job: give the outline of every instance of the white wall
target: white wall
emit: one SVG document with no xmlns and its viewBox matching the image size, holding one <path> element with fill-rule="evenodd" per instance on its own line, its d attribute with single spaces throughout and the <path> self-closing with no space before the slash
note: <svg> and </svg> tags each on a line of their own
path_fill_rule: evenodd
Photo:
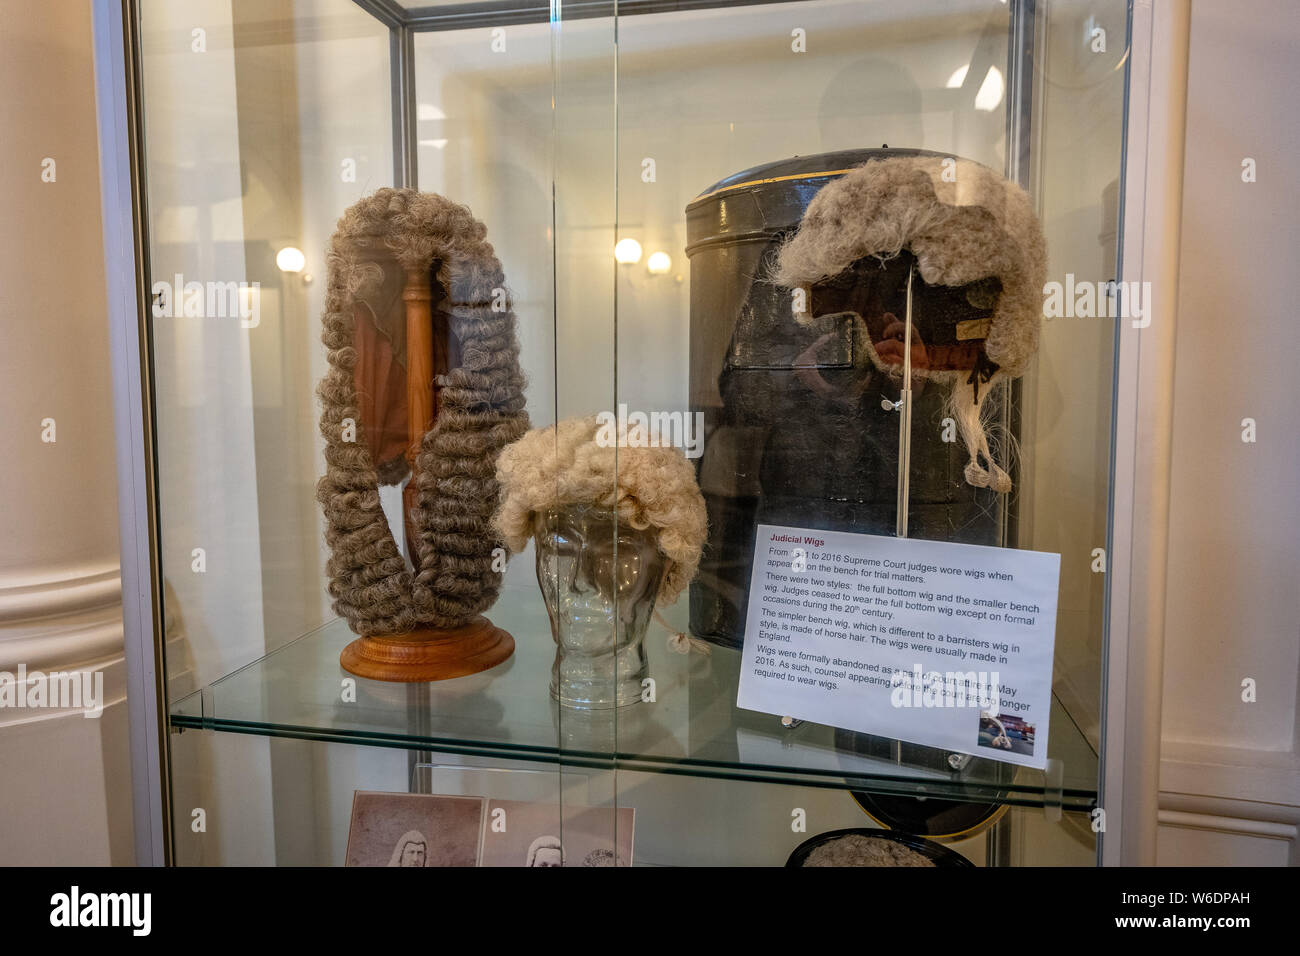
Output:
<svg viewBox="0 0 1300 956">
<path fill-rule="evenodd" d="M 130 773 L 123 659 L 113 435 L 104 278 L 89 5 L 71 2 L 34 6 L 17 0 L 0 0 L 0 164 L 6 179 L 0 202 L 0 325 L 5 345 L 0 351 L 0 436 L 7 453 L 0 477 L 0 670 L 11 680 L 19 667 L 102 677 L 105 709 L 98 719 L 69 710 L 0 708 L 0 865 L 101 865 L 133 863 Z M 53 419 L 53 442 L 41 440 L 45 419 Z M 52 182 L 41 178 L 45 159 L 53 160 Z"/>
<path fill-rule="evenodd" d="M 1293 95 L 1300 82 L 1300 8 L 1288 0 L 1258 0 L 1246 9 L 1220 0 L 1193 0 L 1178 307 L 1163 703 L 1159 862 L 1173 864 L 1300 864 L 1300 745 L 1297 720 L 1300 667 L 1300 502 L 1295 490 L 1300 458 L 1295 429 L 1300 417 L 1300 399 L 1294 387 L 1296 250 L 1300 245 L 1300 190 L 1292 168 L 1300 143 Z M 1242 161 L 1249 157 L 1257 163 L 1257 182 L 1242 182 Z M 1258 440 L 1243 443 L 1243 421 L 1255 419 Z M 1243 701 L 1243 680 L 1256 684 L 1255 701 Z"/>
</svg>

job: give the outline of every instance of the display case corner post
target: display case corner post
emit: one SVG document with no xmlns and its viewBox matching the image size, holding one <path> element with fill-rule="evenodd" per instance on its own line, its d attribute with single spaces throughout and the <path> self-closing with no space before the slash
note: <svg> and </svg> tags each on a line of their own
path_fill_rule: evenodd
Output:
<svg viewBox="0 0 1300 956">
<path fill-rule="evenodd" d="M 1109 556 L 1099 800 L 1107 824 L 1099 839 L 1099 860 L 1106 865 L 1155 865 L 1158 824 L 1165 612 L 1173 402 L 1173 379 L 1191 0 L 1133 0 L 1130 7 L 1119 269 L 1121 281 L 1149 283 L 1162 293 L 1151 302 L 1144 323 L 1117 320 Z"/>
<path fill-rule="evenodd" d="M 165 679 L 160 632 L 161 598 L 159 586 L 150 356 L 144 309 L 147 298 L 145 220 L 143 196 L 137 8 L 135 0 L 91 0 L 104 252 L 117 470 L 124 652 L 127 676 L 133 818 L 136 864 L 165 865 L 172 863 Z"/>
<path fill-rule="evenodd" d="M 389 30 L 389 56 L 391 127 L 393 166 L 393 183 L 395 187 L 417 188 L 418 172 L 418 150 L 416 138 L 416 105 L 414 55 L 414 31 L 404 9 L 394 0 L 352 0 L 359 7 Z"/>
</svg>

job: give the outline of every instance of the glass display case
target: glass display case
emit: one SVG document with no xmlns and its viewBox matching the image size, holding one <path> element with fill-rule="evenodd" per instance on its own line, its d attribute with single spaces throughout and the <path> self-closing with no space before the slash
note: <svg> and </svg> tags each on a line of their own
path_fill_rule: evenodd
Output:
<svg viewBox="0 0 1300 956">
<path fill-rule="evenodd" d="M 482 797 L 480 861 L 509 813 L 528 821 L 516 864 L 782 864 L 817 835 L 853 827 L 955 851 L 960 863 L 1092 864 L 1103 857 L 1107 722 L 1128 691 L 1114 681 L 1111 656 L 1130 636 L 1111 617 L 1129 584 L 1107 566 L 1115 547 L 1118 489 L 1134 437 L 1121 420 L 1136 386 L 1121 361 L 1141 275 L 1126 258 L 1126 224 L 1141 209 L 1141 179 L 1125 171 L 1134 118 L 1146 108 L 1134 12 L 1124 0 L 128 0 L 101 41 L 122 71 L 100 114 L 118 108 L 125 256 L 138 279 L 123 291 L 136 388 L 119 395 L 135 416 L 121 440 L 140 477 L 133 522 L 141 562 L 127 632 L 140 634 L 135 706 L 155 715 L 157 738 L 137 741 L 137 785 L 157 811 L 139 839 L 156 861 L 180 864 L 330 864 L 353 862 L 359 792 Z M 876 635 L 907 634 L 909 614 L 935 613 L 935 578 L 909 577 L 922 554 L 971 568 L 1017 553 L 1041 591 L 986 580 L 955 602 L 1035 609 L 1039 655 L 1012 683 L 1040 695 L 1032 721 L 984 707 L 970 717 L 969 740 L 947 745 L 882 713 L 861 670 L 886 674 L 865 650 L 823 659 L 801 627 L 768 630 L 773 554 L 796 586 L 792 620 Z M 849 620 L 852 564 L 884 569 L 898 630 Z M 962 630 L 959 610 L 950 645 L 1019 648 L 1005 614 Z M 379 655 L 456 645 L 453 663 L 383 670 Z M 763 678 L 780 669 L 822 677 L 817 703 Z"/>
</svg>

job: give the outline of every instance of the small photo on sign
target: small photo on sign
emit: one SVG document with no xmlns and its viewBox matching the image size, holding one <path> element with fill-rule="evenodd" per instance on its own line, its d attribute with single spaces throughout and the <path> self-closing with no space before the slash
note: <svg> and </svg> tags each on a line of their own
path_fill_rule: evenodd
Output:
<svg viewBox="0 0 1300 956">
<path fill-rule="evenodd" d="M 1035 727 L 1014 715 L 1000 714 L 995 718 L 982 715 L 979 722 L 979 730 L 977 742 L 980 747 L 996 750 L 1006 753 L 1013 753 L 1030 756 L 1034 753 Z"/>
<path fill-rule="evenodd" d="M 478 864 L 485 800 L 481 797 L 449 796 L 357 791 L 354 796 L 345 865 L 364 867 L 472 867 Z"/>
<path fill-rule="evenodd" d="M 632 862 L 634 808 L 579 807 L 539 802 L 489 800 L 484 830 L 482 867 L 581 867 L 630 866 Z"/>
</svg>

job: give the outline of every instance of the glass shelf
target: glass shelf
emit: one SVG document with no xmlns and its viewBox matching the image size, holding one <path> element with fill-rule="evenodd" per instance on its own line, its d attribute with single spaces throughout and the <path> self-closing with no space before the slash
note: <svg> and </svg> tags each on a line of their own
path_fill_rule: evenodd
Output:
<svg viewBox="0 0 1300 956">
<path fill-rule="evenodd" d="M 735 704 L 741 653 L 715 646 L 710 655 L 681 655 L 668 648 L 664 629 L 655 625 L 647 639 L 656 699 L 616 711 L 580 712 L 559 708 L 547 691 L 554 648 L 541 599 L 518 592 L 506 594 L 489 616 L 516 637 L 516 652 L 508 662 L 482 674 L 430 684 L 390 684 L 356 678 L 355 701 L 347 700 L 339 653 L 355 635 L 337 619 L 179 701 L 170 714 L 173 727 L 325 741 L 587 767 L 632 770 L 1031 806 L 1060 806 L 1066 810 L 1087 810 L 1096 802 L 1097 756 L 1065 710 L 1054 699 L 1049 754 L 1061 767 L 1060 779 L 1050 784 L 1044 772 L 978 759 L 959 775 L 889 757 L 889 743 L 806 722 L 787 730 L 778 717 L 738 709 Z"/>
</svg>

